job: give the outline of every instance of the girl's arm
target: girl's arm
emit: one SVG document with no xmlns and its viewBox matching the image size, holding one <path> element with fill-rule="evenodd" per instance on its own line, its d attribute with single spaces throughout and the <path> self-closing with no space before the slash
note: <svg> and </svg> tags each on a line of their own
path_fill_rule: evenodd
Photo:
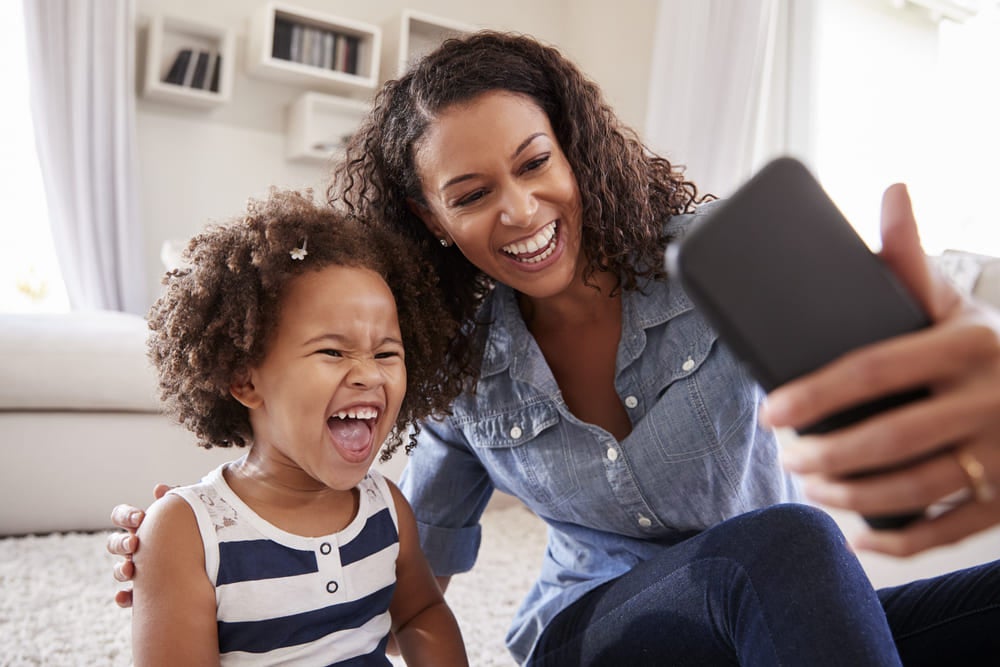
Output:
<svg viewBox="0 0 1000 667">
<path fill-rule="evenodd" d="M 134 554 L 132 642 L 134 664 L 138 667 L 149 665 L 219 665 L 215 590 L 206 573 L 203 545 L 193 511 L 182 498 L 168 494 L 150 507 L 138 531 L 143 547 Z"/>
<path fill-rule="evenodd" d="M 387 480 L 397 510 L 400 548 L 396 567 L 397 583 L 391 606 L 392 628 L 396 643 L 409 667 L 425 665 L 437 667 L 463 667 L 468 665 L 464 644 L 457 622 L 446 602 L 420 547 L 412 508 L 396 486 Z"/>
</svg>

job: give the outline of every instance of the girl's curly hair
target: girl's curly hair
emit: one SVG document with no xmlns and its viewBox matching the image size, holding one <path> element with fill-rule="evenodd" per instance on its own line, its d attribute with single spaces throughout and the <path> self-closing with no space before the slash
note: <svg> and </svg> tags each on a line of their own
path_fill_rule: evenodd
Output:
<svg viewBox="0 0 1000 667">
<path fill-rule="evenodd" d="M 244 215 L 222 225 L 213 225 L 191 239 L 184 254 L 186 266 L 168 272 L 163 280 L 166 290 L 150 309 L 148 353 L 159 373 L 160 394 L 168 411 L 196 435 L 203 447 L 245 446 L 253 440 L 247 409 L 229 394 L 232 381 L 262 361 L 279 317 L 282 296 L 286 285 L 296 276 L 333 265 L 371 269 L 382 276 L 394 295 L 405 349 L 408 385 L 396 425 L 381 454 L 386 461 L 399 446 L 405 429 L 428 415 L 444 413 L 462 388 L 461 380 L 447 373 L 443 360 L 458 326 L 442 302 L 436 278 L 427 263 L 418 261 L 401 236 L 383 228 L 365 226 L 313 201 L 311 192 L 271 190 L 266 200 L 250 200 Z M 301 261 L 292 259 L 289 252 L 305 244 L 308 252 Z M 415 441 L 414 430 L 406 447 L 409 452 Z"/>
<path fill-rule="evenodd" d="M 638 290 L 640 279 L 663 277 L 662 256 L 669 239 L 664 234 L 664 225 L 671 215 L 690 211 L 699 200 L 695 185 L 684 179 L 682 170 L 646 149 L 634 131 L 623 124 L 603 98 L 600 89 L 556 49 L 523 35 L 485 31 L 446 41 L 397 80 L 387 82 L 375 98 L 374 107 L 346 147 L 345 157 L 334 168 L 327 198 L 355 218 L 401 230 L 438 273 L 449 312 L 464 326 L 452 346 L 448 362 L 453 373 L 473 381 L 478 373 L 479 335 L 475 313 L 493 285 L 490 279 L 453 248 L 442 248 L 407 204 L 409 199 L 426 206 L 415 162 L 418 145 L 428 127 L 442 111 L 490 91 L 503 90 L 528 96 L 545 112 L 577 179 L 582 200 L 583 246 L 588 261 L 583 278 L 589 281 L 597 271 L 608 271 L 617 277 L 619 289 Z"/>
</svg>

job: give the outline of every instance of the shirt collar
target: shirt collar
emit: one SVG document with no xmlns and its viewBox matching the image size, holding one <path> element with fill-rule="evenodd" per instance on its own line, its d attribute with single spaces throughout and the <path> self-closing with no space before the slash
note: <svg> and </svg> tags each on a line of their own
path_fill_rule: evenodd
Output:
<svg viewBox="0 0 1000 667">
<path fill-rule="evenodd" d="M 622 299 L 623 315 L 622 348 L 631 358 L 640 353 L 645 341 L 644 330 L 664 323 L 694 308 L 677 279 L 669 278 L 664 280 L 646 280 L 641 282 L 639 290 L 623 291 Z M 503 371 L 510 367 L 514 350 L 526 351 L 537 345 L 530 335 L 522 318 L 514 290 L 504 284 L 497 284 L 485 301 L 480 312 L 488 317 L 490 323 L 480 375 L 486 377 Z M 681 238 L 695 217 L 695 213 L 671 216 L 665 227 L 666 233 L 675 238 Z"/>
</svg>

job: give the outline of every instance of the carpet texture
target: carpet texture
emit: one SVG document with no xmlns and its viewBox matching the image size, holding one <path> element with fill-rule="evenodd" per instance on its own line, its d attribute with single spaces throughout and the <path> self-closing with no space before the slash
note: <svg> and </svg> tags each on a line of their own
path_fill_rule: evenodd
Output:
<svg viewBox="0 0 1000 667">
<path fill-rule="evenodd" d="M 110 577 L 114 559 L 105 551 L 106 533 L 73 533 L 0 539 L 0 663 L 3 667 L 46 666 L 130 666 L 130 613 L 115 606 L 113 596 L 119 585 Z M 472 572 L 454 577 L 446 596 L 461 626 L 472 666 L 479 667 L 509 667 L 514 664 L 502 642 L 514 612 L 540 566 L 545 542 L 545 525 L 519 504 L 506 503 L 492 506 L 483 516 L 483 539 L 479 559 Z"/>
</svg>

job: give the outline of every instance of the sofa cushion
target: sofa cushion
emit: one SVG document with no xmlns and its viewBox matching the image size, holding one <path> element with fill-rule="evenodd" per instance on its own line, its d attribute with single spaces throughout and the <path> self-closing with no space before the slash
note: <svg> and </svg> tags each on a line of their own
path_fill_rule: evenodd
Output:
<svg viewBox="0 0 1000 667">
<path fill-rule="evenodd" d="M 961 290 L 995 307 L 1000 308 L 1000 258 L 958 250 L 946 250 L 943 254 L 933 259 L 939 270 Z"/>
<path fill-rule="evenodd" d="M 994 259 L 984 264 L 981 271 L 974 288 L 974 295 L 978 298 L 1000 309 L 1000 259 Z"/>
<path fill-rule="evenodd" d="M 141 316 L 109 311 L 80 312 L 69 313 L 0 314 L 0 410 L 87 410 L 155 412 L 159 410 L 156 374 L 146 356 L 147 323 Z"/>
</svg>

